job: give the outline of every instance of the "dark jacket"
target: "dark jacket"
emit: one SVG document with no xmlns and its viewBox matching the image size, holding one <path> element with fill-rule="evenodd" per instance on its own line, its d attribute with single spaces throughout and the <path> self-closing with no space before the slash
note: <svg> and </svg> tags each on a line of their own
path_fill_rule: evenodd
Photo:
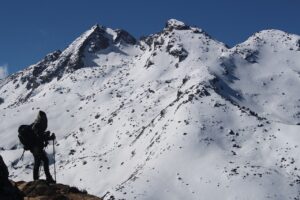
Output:
<svg viewBox="0 0 300 200">
<path fill-rule="evenodd" d="M 45 146 L 45 142 L 49 140 L 48 139 L 47 137 L 49 137 L 45 131 L 46 131 L 48 123 L 47 117 L 45 112 L 41 111 L 40 110 L 36 119 L 32 125 L 32 129 L 36 137 L 35 146 L 42 148 Z"/>
<path fill-rule="evenodd" d="M 46 131 L 47 129 L 48 122 L 47 117 L 45 112 L 41 111 L 40 110 L 36 119 L 32 125 L 31 123 L 31 128 L 34 134 L 35 138 L 34 144 L 33 147 L 38 147 L 39 149 L 43 149 L 44 147 L 48 145 L 48 141 L 50 140 L 54 140 L 55 139 L 55 135 L 53 132 L 51 136 L 50 133 L 50 131 Z"/>
</svg>

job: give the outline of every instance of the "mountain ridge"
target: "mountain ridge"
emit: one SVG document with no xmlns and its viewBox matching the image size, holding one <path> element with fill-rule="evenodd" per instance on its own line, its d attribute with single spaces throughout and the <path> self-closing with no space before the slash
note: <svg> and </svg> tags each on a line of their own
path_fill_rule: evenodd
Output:
<svg viewBox="0 0 300 200">
<path fill-rule="evenodd" d="M 16 130 L 19 124 L 30 124 L 39 109 L 46 111 L 49 119 L 49 129 L 57 134 L 58 180 L 66 184 L 74 184 L 98 196 L 109 193 L 119 199 L 198 199 L 203 196 L 207 199 L 298 199 L 300 192 L 298 188 L 300 172 L 297 166 L 300 162 L 297 156 L 300 152 L 298 143 L 300 97 L 296 89 L 300 87 L 300 51 L 296 49 L 299 37 L 274 30 L 267 30 L 252 36 L 243 43 L 232 48 L 214 39 L 201 29 L 189 26 L 182 22 L 170 19 L 162 31 L 137 41 L 125 31 L 115 30 L 101 26 L 93 27 L 79 37 L 67 49 L 49 55 L 42 61 L 22 71 L 8 77 L 0 84 L 0 97 L 3 101 L 0 105 L 0 145 L 1 153 L 10 164 L 11 178 L 16 179 L 29 180 L 32 166 L 30 154 L 25 154 L 24 161 L 14 165 L 23 148 L 17 144 Z M 50 156 L 52 151 L 46 149 Z"/>
<path fill-rule="evenodd" d="M 175 19 L 171 19 L 167 21 L 163 31 L 172 31 L 173 29 L 178 30 L 184 30 L 189 29 L 194 31 L 197 33 L 202 33 L 212 39 L 218 42 L 222 43 L 229 49 L 236 50 L 241 44 L 252 42 L 253 40 L 257 40 L 257 38 L 262 37 L 265 35 L 265 37 L 268 37 L 268 35 L 282 35 L 286 37 L 297 37 L 298 39 L 295 44 L 295 46 L 299 48 L 298 50 L 300 50 L 300 36 L 296 34 L 288 33 L 278 29 L 267 29 L 260 31 L 254 33 L 250 36 L 243 42 L 236 45 L 230 48 L 225 43 L 221 42 L 216 39 L 213 38 L 207 33 L 200 28 L 195 27 L 187 25 L 183 22 Z M 82 34 L 77 38 L 63 51 L 59 50 L 57 50 L 46 55 L 44 59 L 43 59 L 34 65 L 36 65 L 45 60 L 49 59 L 48 57 L 52 55 L 53 54 L 55 55 L 63 53 L 64 51 L 68 52 L 68 51 L 73 52 L 78 52 L 78 50 L 74 49 L 72 49 L 72 43 L 74 47 L 75 46 L 83 46 L 83 43 L 87 43 L 89 39 L 89 34 L 93 35 L 95 31 L 96 32 L 100 32 L 105 33 L 102 31 L 106 31 L 106 27 L 99 24 L 95 24 L 89 29 L 84 33 Z M 123 31 L 130 35 L 131 39 L 129 40 L 136 40 L 136 42 L 132 42 L 132 44 L 134 44 L 138 41 L 126 31 L 121 29 L 116 29 L 114 30 L 110 29 L 110 32 L 113 31 L 121 32 L 122 34 Z M 154 35 L 156 34 L 150 34 L 151 35 L 141 38 L 143 39 L 138 40 L 139 43 Z M 114 35 L 116 41 L 117 39 L 121 37 L 118 35 Z M 107 46 L 106 42 L 105 41 L 102 48 L 106 48 Z M 82 38 L 86 38 L 82 41 L 78 41 Z M 64 57 L 69 57 L 65 55 L 64 55 Z M 158 32 L 157 34 L 161 33 L 162 32 Z M 87 36 L 83 35 L 87 34 Z M 17 71 L 15 74 L 18 73 Z M 79 45 L 77 44 L 80 43 Z M 70 50 L 68 49 L 71 48 Z M 67 54 L 69 53 L 64 53 Z"/>
</svg>

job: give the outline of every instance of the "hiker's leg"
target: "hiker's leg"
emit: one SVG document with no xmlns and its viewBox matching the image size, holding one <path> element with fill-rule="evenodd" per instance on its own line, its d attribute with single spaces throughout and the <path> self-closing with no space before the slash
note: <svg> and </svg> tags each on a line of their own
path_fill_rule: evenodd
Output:
<svg viewBox="0 0 300 200">
<path fill-rule="evenodd" d="M 42 160 L 44 165 L 44 169 L 47 181 L 53 182 L 53 179 L 50 173 L 49 166 L 49 160 L 45 151 L 43 151 L 42 154 Z"/>
<path fill-rule="evenodd" d="M 37 154 L 33 154 L 34 158 L 34 163 L 33 174 L 33 178 L 34 180 L 38 180 L 39 178 L 39 168 L 41 164 L 41 160 L 39 155 Z"/>
</svg>

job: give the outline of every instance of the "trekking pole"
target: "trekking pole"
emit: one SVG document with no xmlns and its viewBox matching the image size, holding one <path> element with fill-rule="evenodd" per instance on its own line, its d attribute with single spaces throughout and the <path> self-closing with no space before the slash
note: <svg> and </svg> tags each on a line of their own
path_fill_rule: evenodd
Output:
<svg viewBox="0 0 300 200">
<path fill-rule="evenodd" d="M 23 160 L 24 155 L 25 151 L 25 149 L 24 149 L 22 154 L 19 160 Z"/>
<path fill-rule="evenodd" d="M 53 139 L 53 151 L 54 165 L 54 171 L 55 183 L 56 181 L 56 167 L 55 154 L 55 139 Z"/>
<path fill-rule="evenodd" d="M 23 152 L 20 158 L 17 160 L 11 163 L 11 165 L 15 170 L 16 168 L 15 167 L 19 162 L 19 161 L 23 160 L 24 155 L 25 151 L 24 149 Z"/>
</svg>

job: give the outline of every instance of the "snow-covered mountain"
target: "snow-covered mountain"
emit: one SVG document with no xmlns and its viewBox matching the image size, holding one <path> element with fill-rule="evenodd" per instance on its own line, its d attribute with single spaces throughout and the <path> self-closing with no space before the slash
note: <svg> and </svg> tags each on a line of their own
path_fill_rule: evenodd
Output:
<svg viewBox="0 0 300 200">
<path fill-rule="evenodd" d="M 117 199 L 201 199 L 209 200 L 222 199 L 300 199 L 300 92 L 300 36 L 290 34 L 277 30 L 267 30 L 256 33 L 246 41 L 231 48 L 213 38 L 201 29 L 189 26 L 171 18 L 161 32 L 138 40 L 123 30 L 115 30 L 97 25 L 84 33 L 64 50 L 51 53 L 38 63 L 8 77 L 0 82 L 0 144 L 1 154 L 10 166 L 11 178 L 21 180 L 31 180 L 33 156 L 26 151 L 24 161 L 17 162 L 23 151 L 17 137 L 17 129 L 20 124 L 31 124 L 40 109 L 47 112 L 49 121 L 49 130 L 55 132 L 58 139 L 56 147 L 57 155 L 58 181 L 84 188 L 91 193 L 109 199 L 112 195 Z M 52 149 L 49 145 L 47 150 L 51 158 Z"/>
</svg>

